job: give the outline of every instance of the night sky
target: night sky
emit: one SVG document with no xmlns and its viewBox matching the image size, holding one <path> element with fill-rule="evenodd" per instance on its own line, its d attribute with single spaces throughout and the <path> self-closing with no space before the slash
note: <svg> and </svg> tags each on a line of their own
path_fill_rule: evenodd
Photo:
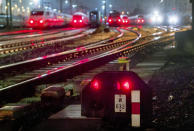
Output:
<svg viewBox="0 0 194 131">
<path fill-rule="evenodd" d="M 135 9 L 133 8 L 140 7 L 141 9 L 148 10 L 151 8 L 154 8 L 155 4 L 160 2 L 160 0 L 107 0 L 107 10 L 110 10 L 109 5 L 112 4 L 112 8 L 113 10 L 126 11 L 132 12 Z M 102 4 L 102 0 L 74 0 L 75 3 L 87 6 L 88 7 L 92 10 L 93 9 L 98 8 L 98 10 L 101 9 Z"/>
<path fill-rule="evenodd" d="M 126 11 L 130 11 L 134 9 L 134 8 L 137 4 L 139 0 L 107 0 L 107 5 L 111 4 L 113 5 L 112 9 L 114 10 L 118 10 L 122 11 L 122 10 Z M 101 9 L 102 4 L 103 5 L 101 1 L 103 0 L 75 0 L 75 2 L 83 5 L 87 5 L 87 6 L 91 8 L 89 9 L 94 9 L 96 8 Z M 108 6 L 107 6 L 108 8 L 110 7 Z"/>
</svg>

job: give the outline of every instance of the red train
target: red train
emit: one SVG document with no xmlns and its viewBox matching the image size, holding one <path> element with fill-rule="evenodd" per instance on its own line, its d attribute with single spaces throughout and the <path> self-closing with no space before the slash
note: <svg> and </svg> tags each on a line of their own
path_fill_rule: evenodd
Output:
<svg viewBox="0 0 194 131">
<path fill-rule="evenodd" d="M 26 25 L 27 27 L 36 28 L 46 28 L 50 27 L 65 26 L 67 24 L 69 24 L 72 18 L 71 15 L 59 13 L 50 9 L 51 10 L 35 9 L 33 11 L 32 9 L 29 19 L 27 21 L 27 25 Z"/>
<path fill-rule="evenodd" d="M 83 27 L 88 25 L 89 23 L 89 19 L 87 15 L 81 12 L 78 12 L 73 15 L 71 25 L 74 27 Z"/>
</svg>

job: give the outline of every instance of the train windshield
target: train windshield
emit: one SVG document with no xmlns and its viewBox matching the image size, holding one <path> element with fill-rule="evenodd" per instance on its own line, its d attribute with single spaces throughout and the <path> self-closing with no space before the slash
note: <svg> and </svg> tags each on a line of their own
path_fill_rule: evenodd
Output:
<svg viewBox="0 0 194 131">
<path fill-rule="evenodd" d="M 82 19 L 82 16 L 78 15 L 74 15 L 73 18 L 74 19 Z"/>
<path fill-rule="evenodd" d="M 116 12 L 118 13 L 111 13 L 109 17 L 114 18 L 120 17 L 120 13 Z"/>
<path fill-rule="evenodd" d="M 123 19 L 128 19 L 128 17 L 126 16 L 124 16 Z"/>
<path fill-rule="evenodd" d="M 33 11 L 32 10 L 31 15 L 36 15 L 34 16 L 39 15 L 43 15 L 45 13 L 42 11 Z"/>
</svg>

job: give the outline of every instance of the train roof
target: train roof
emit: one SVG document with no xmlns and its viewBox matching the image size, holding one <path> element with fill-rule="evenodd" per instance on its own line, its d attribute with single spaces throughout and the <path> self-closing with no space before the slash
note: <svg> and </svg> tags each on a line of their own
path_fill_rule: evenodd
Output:
<svg viewBox="0 0 194 131">
<path fill-rule="evenodd" d="M 87 16 L 87 15 L 81 12 L 77 12 L 72 15 L 78 15 Z"/>
</svg>

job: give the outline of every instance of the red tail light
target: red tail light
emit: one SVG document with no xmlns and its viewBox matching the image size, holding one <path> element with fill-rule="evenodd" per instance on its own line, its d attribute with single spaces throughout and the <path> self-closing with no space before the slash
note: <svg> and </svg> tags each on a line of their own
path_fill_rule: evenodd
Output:
<svg viewBox="0 0 194 131">
<path fill-rule="evenodd" d="M 100 84 L 99 80 L 95 80 L 91 82 L 91 88 L 96 89 L 96 90 L 100 89 Z"/>
<path fill-rule="evenodd" d="M 145 20 L 142 20 L 142 24 L 144 21 Z"/>
<path fill-rule="evenodd" d="M 118 22 L 121 22 L 121 19 L 118 19 Z"/>
<path fill-rule="evenodd" d="M 82 23 L 84 21 L 81 20 L 78 22 Z"/>
<path fill-rule="evenodd" d="M 138 23 L 140 23 L 140 20 L 138 20 Z"/>
</svg>

